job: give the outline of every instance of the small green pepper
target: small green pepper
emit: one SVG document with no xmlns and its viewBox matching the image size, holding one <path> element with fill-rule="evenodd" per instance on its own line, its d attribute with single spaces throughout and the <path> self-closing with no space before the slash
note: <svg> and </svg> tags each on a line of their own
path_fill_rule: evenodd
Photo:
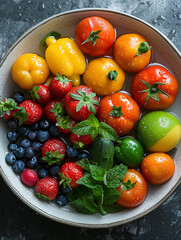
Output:
<svg viewBox="0 0 181 240">
<path fill-rule="evenodd" d="M 144 151 L 142 146 L 140 142 L 137 140 L 133 138 L 129 137 L 125 137 L 123 140 L 122 138 L 120 142 L 115 148 L 115 157 L 118 162 L 123 164 L 129 167 L 138 167 L 141 163 L 143 159 Z"/>
</svg>

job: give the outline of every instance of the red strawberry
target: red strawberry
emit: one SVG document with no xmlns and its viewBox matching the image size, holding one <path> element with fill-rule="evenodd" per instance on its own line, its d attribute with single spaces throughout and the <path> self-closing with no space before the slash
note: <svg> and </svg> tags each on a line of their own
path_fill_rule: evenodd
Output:
<svg viewBox="0 0 181 240">
<path fill-rule="evenodd" d="M 84 147 L 85 146 L 90 145 L 88 144 L 92 143 L 92 139 L 90 135 L 91 134 L 85 135 L 76 135 L 75 133 L 71 133 L 69 138 L 72 143 L 73 143 L 75 148 L 79 149 Z"/>
<path fill-rule="evenodd" d="M 64 101 L 66 110 L 70 116 L 71 117 L 78 121 L 82 121 L 88 119 L 91 113 L 96 114 L 99 106 L 99 101 L 95 93 L 92 92 L 91 88 L 86 86 L 81 85 L 79 86 L 73 87 L 66 95 Z"/>
<path fill-rule="evenodd" d="M 31 125 L 39 121 L 42 116 L 43 112 L 43 111 L 42 107 L 38 104 L 34 102 L 31 100 L 24 100 L 19 106 L 19 110 L 13 116 L 19 120 L 19 123 L 21 126 L 24 122 L 25 125 Z"/>
<path fill-rule="evenodd" d="M 67 115 L 68 116 L 62 116 L 62 117 L 57 119 L 57 121 L 56 125 L 58 128 L 58 130 L 65 134 L 69 134 L 71 133 L 70 129 L 76 125 L 78 123 L 72 119 Z"/>
<path fill-rule="evenodd" d="M 47 177 L 40 179 L 35 186 L 35 191 L 37 196 L 41 199 L 54 200 L 56 197 L 58 193 L 59 189 L 59 184 L 58 182 L 55 178 L 51 177 Z"/>
<path fill-rule="evenodd" d="M 64 97 L 70 90 L 72 87 L 71 80 L 70 80 L 65 76 L 60 76 L 58 73 L 56 78 L 55 76 L 53 79 L 52 78 L 49 88 L 50 86 L 50 91 L 51 93 L 54 97 L 59 99 Z"/>
<path fill-rule="evenodd" d="M 8 98 L 0 98 L 0 117 L 2 117 L 7 120 L 8 120 L 12 118 L 14 113 L 17 111 L 16 106 L 17 108 L 17 104 L 14 99 Z"/>
<path fill-rule="evenodd" d="M 51 99 L 51 94 L 49 90 L 49 86 L 45 85 L 34 85 L 32 89 L 33 90 L 30 90 L 31 99 L 34 101 L 35 101 L 40 104 L 47 104 Z"/>
<path fill-rule="evenodd" d="M 62 116 L 65 112 L 64 106 L 62 101 L 60 100 L 51 100 L 50 102 L 45 105 L 44 109 L 44 113 L 47 118 L 53 123 L 56 123 L 57 121 L 56 119 Z"/>
<path fill-rule="evenodd" d="M 63 164 L 60 169 L 60 173 L 61 181 L 60 183 L 64 183 L 64 182 L 72 188 L 77 188 L 75 187 L 80 186 L 75 182 L 78 181 L 82 176 L 83 178 L 84 172 L 84 171 L 82 167 L 78 165 L 74 162 L 67 162 Z"/>
<path fill-rule="evenodd" d="M 55 163 L 58 164 L 63 160 L 65 159 L 66 155 L 66 147 L 65 143 L 62 140 L 54 138 L 45 142 L 42 148 L 42 150 L 41 152 L 43 157 L 42 159 L 47 162 L 48 162 L 49 166 L 50 165 Z"/>
<path fill-rule="evenodd" d="M 38 181 L 38 176 L 36 172 L 31 169 L 26 169 L 22 172 L 21 176 L 21 180 L 25 185 L 30 186 L 34 186 Z"/>
</svg>

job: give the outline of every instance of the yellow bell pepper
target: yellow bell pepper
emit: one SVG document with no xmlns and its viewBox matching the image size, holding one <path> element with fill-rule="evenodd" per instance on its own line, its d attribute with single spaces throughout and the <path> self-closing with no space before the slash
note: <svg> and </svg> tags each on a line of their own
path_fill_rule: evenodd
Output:
<svg viewBox="0 0 181 240">
<path fill-rule="evenodd" d="M 78 47 L 76 43 L 76 42 L 69 38 L 63 38 L 56 40 L 55 38 L 49 37 L 46 39 L 46 43 L 48 46 L 45 53 L 45 57 L 48 65 L 52 73 L 55 75 L 59 72 L 59 75 L 64 75 L 75 82 L 75 85 L 78 84 L 79 75 L 83 74 L 86 68 L 86 63 L 84 55 Z"/>
<path fill-rule="evenodd" d="M 13 79 L 17 85 L 21 88 L 25 90 L 29 90 L 32 89 L 33 85 L 37 84 L 43 84 L 47 79 L 49 75 L 49 68 L 45 60 L 41 57 L 35 54 L 31 53 L 27 53 L 22 55 L 14 62 L 14 63 L 12 67 L 12 75 Z"/>
</svg>

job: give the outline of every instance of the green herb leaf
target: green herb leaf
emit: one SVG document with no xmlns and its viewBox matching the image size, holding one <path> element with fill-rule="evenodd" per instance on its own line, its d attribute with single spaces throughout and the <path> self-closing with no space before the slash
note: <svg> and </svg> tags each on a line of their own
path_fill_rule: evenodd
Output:
<svg viewBox="0 0 181 240">
<path fill-rule="evenodd" d="M 134 182 L 132 185 L 131 180 L 129 180 L 125 183 L 124 181 L 123 184 L 124 186 L 120 192 L 120 195 L 123 191 L 128 190 L 129 190 L 133 188 L 137 182 Z"/>
<path fill-rule="evenodd" d="M 97 187 L 97 183 L 92 177 L 90 173 L 85 173 L 83 177 L 79 179 L 76 183 L 80 185 L 87 186 L 85 187 L 89 188 L 93 189 Z"/>
<path fill-rule="evenodd" d="M 45 46 L 46 42 L 46 38 L 51 37 L 49 36 L 56 38 L 54 39 L 58 39 L 61 38 L 61 34 L 57 33 L 59 32 L 52 31 L 46 35 L 40 42 L 41 45 L 44 46 Z"/>
<path fill-rule="evenodd" d="M 142 54 L 143 53 L 145 53 L 151 49 L 151 45 L 150 47 L 149 44 L 146 42 L 141 42 L 138 48 L 138 51 L 136 55 L 135 56 L 135 57 Z"/>
<path fill-rule="evenodd" d="M 92 176 L 93 179 L 97 181 L 103 181 L 104 173 L 105 175 L 106 170 L 102 168 L 97 167 L 99 166 L 94 165 L 90 165 L 89 169 L 90 167 L 90 172 Z"/>
<path fill-rule="evenodd" d="M 97 35 L 103 30 L 99 30 L 97 31 L 91 31 L 89 36 L 87 38 L 81 45 L 82 45 L 88 42 L 92 41 L 93 42 L 93 46 L 95 46 L 97 39 L 98 39 L 101 37 Z"/>
<path fill-rule="evenodd" d="M 104 200 L 103 204 L 105 205 L 109 205 L 114 203 L 114 202 L 120 198 L 120 193 L 114 188 L 104 188 Z"/>
<path fill-rule="evenodd" d="M 10 115 L 10 111 L 16 109 L 17 105 L 17 104 L 14 99 L 8 98 L 6 98 L 0 97 L 0 117 L 3 117 L 5 114 Z"/>
<path fill-rule="evenodd" d="M 84 143 L 76 141 L 75 140 L 73 147 L 75 149 L 80 149 L 84 148 L 85 144 L 84 146 Z"/>
<path fill-rule="evenodd" d="M 79 161 L 76 161 L 76 164 L 80 166 L 85 170 L 88 172 L 90 172 L 90 165 L 91 165 L 90 161 L 86 158 L 83 159 Z"/>
<path fill-rule="evenodd" d="M 103 205 L 103 209 L 108 213 L 116 213 L 122 211 L 123 209 L 125 209 L 116 203 L 112 203 L 114 204 L 107 205 Z"/>
<path fill-rule="evenodd" d="M 103 122 L 100 122 L 99 133 L 103 138 L 106 138 L 113 141 L 118 141 L 118 136 L 112 127 L 111 127 L 107 124 Z"/>
<path fill-rule="evenodd" d="M 108 213 L 103 209 L 102 204 L 103 206 L 104 191 L 102 187 L 102 186 L 99 185 L 91 191 L 93 191 L 93 194 L 97 204 L 99 210 L 102 215 L 106 215 Z"/>
<path fill-rule="evenodd" d="M 15 108 L 19 110 L 13 114 L 13 117 L 19 120 L 19 124 L 20 126 L 25 122 L 28 120 L 28 114 L 24 108 L 22 107 L 16 107 L 18 108 Z"/>
<path fill-rule="evenodd" d="M 49 198 L 44 195 L 40 194 L 41 193 L 36 193 L 36 195 L 39 199 L 44 200 L 51 200 Z"/>
<path fill-rule="evenodd" d="M 108 170 L 104 176 L 104 184 L 109 188 L 114 188 L 119 187 L 122 183 L 125 176 L 127 172 L 127 166 L 126 166 L 122 164 L 118 165 L 114 167 L 113 168 Z"/>
</svg>

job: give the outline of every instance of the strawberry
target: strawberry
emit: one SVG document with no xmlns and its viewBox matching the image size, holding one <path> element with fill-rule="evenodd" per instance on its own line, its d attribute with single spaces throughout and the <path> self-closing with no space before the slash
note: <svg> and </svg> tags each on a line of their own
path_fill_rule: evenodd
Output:
<svg viewBox="0 0 181 240">
<path fill-rule="evenodd" d="M 73 80 L 69 80 L 66 76 L 60 76 L 58 73 L 56 78 L 55 76 L 53 79 L 52 78 L 49 88 L 50 86 L 50 91 L 51 93 L 54 97 L 59 99 L 64 97 L 70 90 L 72 87 L 71 81 Z"/>
<path fill-rule="evenodd" d="M 82 121 L 88 119 L 91 113 L 96 114 L 98 110 L 99 105 L 99 101 L 95 93 L 92 92 L 91 88 L 86 86 L 81 85 L 79 86 L 73 87 L 66 95 L 64 101 L 66 110 L 69 115 L 74 119 L 78 121 Z"/>
<path fill-rule="evenodd" d="M 34 186 L 38 181 L 38 176 L 36 172 L 31 169 L 26 169 L 22 172 L 21 176 L 21 180 L 25 185 L 30 186 Z"/>
<path fill-rule="evenodd" d="M 76 135 L 75 133 L 71 133 L 69 137 L 69 140 L 74 144 L 74 148 L 79 149 L 83 148 L 85 146 L 90 145 L 88 144 L 92 143 L 92 139 L 90 135 L 91 134 L 85 135 Z"/>
<path fill-rule="evenodd" d="M 63 160 L 65 159 L 66 155 L 66 147 L 65 143 L 62 140 L 54 138 L 45 142 L 42 148 L 42 150 L 41 152 L 43 157 L 42 159 L 47 162 L 48 162 L 49 166 L 50 165 L 55 163 L 58 164 Z"/>
<path fill-rule="evenodd" d="M 8 98 L 0 98 L 0 117 L 2 117 L 7 120 L 11 119 L 13 116 L 13 114 L 17 111 L 16 107 L 17 109 L 17 104 L 14 99 Z"/>
<path fill-rule="evenodd" d="M 22 125 L 24 123 L 26 125 L 31 125 L 39 121 L 42 116 L 43 112 L 43 111 L 42 107 L 38 104 L 34 102 L 31 100 L 25 100 L 19 105 L 18 109 L 19 109 L 13 116 L 19 120 L 19 125 Z"/>
<path fill-rule="evenodd" d="M 64 106 L 61 100 L 51 100 L 50 102 L 45 105 L 44 109 L 44 113 L 47 118 L 53 123 L 56 123 L 57 122 L 56 119 L 62 116 L 65 112 Z"/>
<path fill-rule="evenodd" d="M 80 166 L 78 165 L 74 162 L 67 162 L 63 164 L 60 169 L 60 173 L 59 175 L 61 179 L 60 184 L 63 184 L 64 188 L 67 185 L 71 187 L 72 188 L 77 188 L 75 187 L 80 186 L 75 182 L 82 178 L 84 174 L 84 169 Z"/>
<path fill-rule="evenodd" d="M 35 190 L 36 194 L 40 199 L 49 200 L 54 200 L 56 197 L 58 193 L 59 189 L 59 184 L 57 180 L 55 178 L 51 177 L 46 177 L 41 179 L 40 179 L 35 186 Z"/>
<path fill-rule="evenodd" d="M 75 126 L 77 122 L 72 119 L 67 115 L 68 116 L 62 116 L 61 118 L 57 118 L 57 121 L 56 126 L 57 126 L 59 131 L 65 134 L 69 134 L 71 133 L 70 129 Z"/>
<path fill-rule="evenodd" d="M 49 90 L 49 86 L 45 85 L 34 85 L 32 89 L 33 90 L 28 91 L 30 92 L 31 99 L 34 101 L 35 101 L 40 104 L 47 104 L 51 99 L 51 94 Z"/>
</svg>

